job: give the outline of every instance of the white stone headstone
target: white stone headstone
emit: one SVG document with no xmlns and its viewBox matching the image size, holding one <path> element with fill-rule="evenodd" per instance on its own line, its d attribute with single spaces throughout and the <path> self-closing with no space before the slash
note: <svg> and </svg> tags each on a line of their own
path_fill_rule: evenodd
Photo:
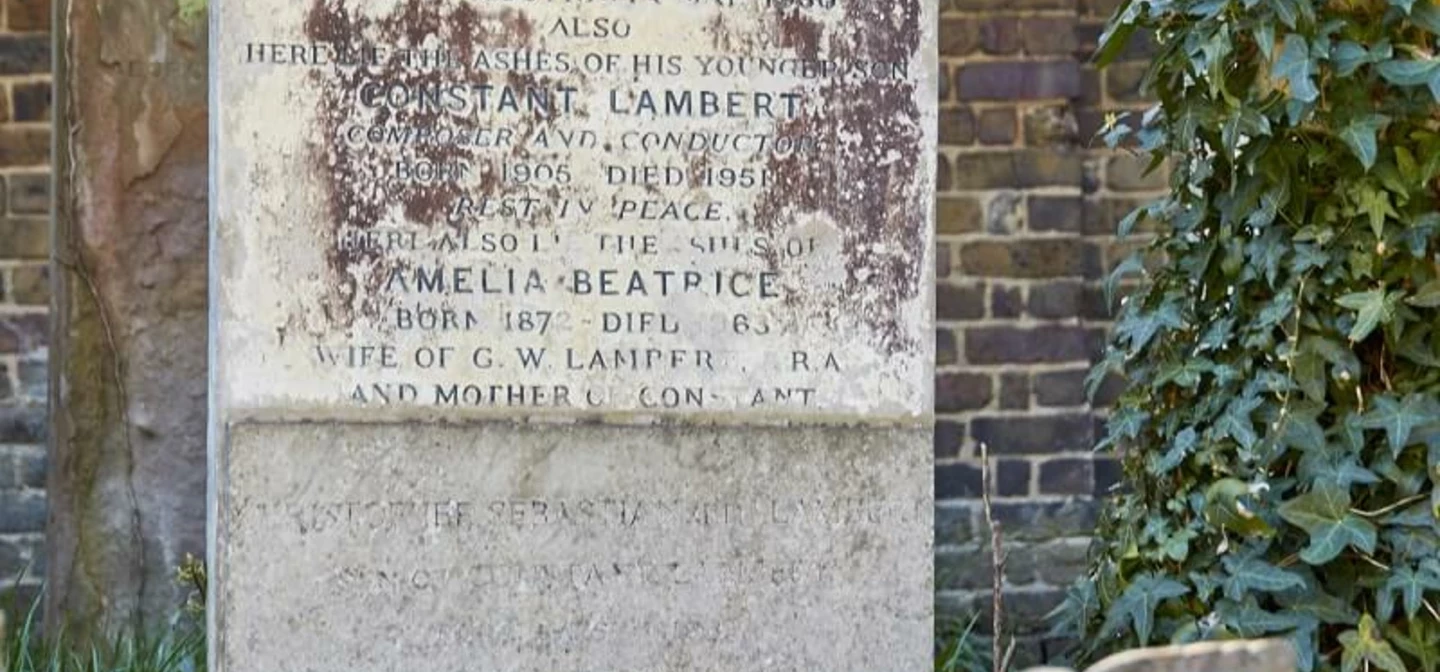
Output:
<svg viewBox="0 0 1440 672">
<path fill-rule="evenodd" d="M 925 669 L 931 650 L 933 223 L 936 6 L 924 0 L 215 0 L 212 23 L 212 665 L 225 672 L 379 672 L 417 666 L 440 672 L 869 672 Z"/>
</svg>

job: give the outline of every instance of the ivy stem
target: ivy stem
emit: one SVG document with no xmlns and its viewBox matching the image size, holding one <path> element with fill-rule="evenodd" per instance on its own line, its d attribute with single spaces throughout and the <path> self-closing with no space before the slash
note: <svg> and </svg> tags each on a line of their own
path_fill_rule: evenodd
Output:
<svg viewBox="0 0 1440 672">
<path fill-rule="evenodd" d="M 1351 512 L 1364 517 L 1376 517 L 1381 516 L 1408 505 L 1420 501 L 1429 497 L 1430 495 L 1420 494 L 1406 498 L 1374 511 L 1366 511 L 1356 508 L 1352 508 Z"/>
</svg>

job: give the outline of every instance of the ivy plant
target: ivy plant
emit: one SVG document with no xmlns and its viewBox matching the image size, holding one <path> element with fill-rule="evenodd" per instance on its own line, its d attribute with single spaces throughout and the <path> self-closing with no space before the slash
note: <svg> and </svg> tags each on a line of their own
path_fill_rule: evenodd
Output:
<svg viewBox="0 0 1440 672">
<path fill-rule="evenodd" d="M 1130 0 L 1119 7 L 1102 36 L 1097 59 L 1104 65 L 1142 35 L 1156 52 L 1143 85 L 1158 104 L 1147 111 L 1111 118 L 1102 134 L 1107 144 L 1139 153 L 1170 174 L 1169 193 L 1121 220 L 1119 236 L 1144 236 L 1138 256 L 1116 267 L 1106 290 L 1125 289 L 1112 338 L 1090 383 L 1118 374 L 1127 381 L 1099 449 L 1121 454 L 1126 481 L 1104 508 L 1089 567 L 1058 614 L 1061 629 L 1077 636 L 1082 659 L 1136 646 L 1237 637 L 1282 637 L 1294 642 L 1303 670 L 1440 671 L 1440 360 L 1440 6 L 1433 0 Z"/>
</svg>

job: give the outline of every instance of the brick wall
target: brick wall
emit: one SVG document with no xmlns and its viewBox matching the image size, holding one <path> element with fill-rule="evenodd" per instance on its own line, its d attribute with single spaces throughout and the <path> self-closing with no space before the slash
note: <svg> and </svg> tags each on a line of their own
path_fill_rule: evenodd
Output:
<svg viewBox="0 0 1440 672">
<path fill-rule="evenodd" d="M 1148 47 L 1139 44 L 1102 75 L 1088 64 L 1101 28 L 1118 3 L 1113 0 L 942 0 L 939 136 L 936 401 L 937 609 L 941 617 L 988 611 L 990 578 L 986 531 L 980 511 L 979 443 L 986 443 L 995 466 L 996 516 L 1007 528 L 1009 621 L 1025 638 L 1022 649 L 1040 659 L 1059 647 L 1038 637 L 1045 625 L 1040 618 L 1062 599 L 1064 587 L 1083 568 L 1088 534 L 1096 515 L 1095 497 L 1118 479 L 1117 464 L 1090 451 L 1103 425 L 1103 410 L 1087 403 L 1083 380 L 1103 345 L 1110 313 L 1100 290 L 1101 278 L 1125 252 L 1110 235 L 1118 218 L 1165 186 L 1163 173 L 1144 176 L 1141 160 L 1107 151 L 1093 137 L 1109 109 L 1144 109 L 1136 94 Z M 1117 392 L 1109 383 L 1097 403 Z"/>
<path fill-rule="evenodd" d="M 51 5 L 47 0 L 0 0 L 0 145 L 0 588 L 9 587 L 22 570 L 28 569 L 25 592 L 33 592 L 43 566 L 45 456 L 44 433 L 48 375 L 46 363 L 50 192 L 49 157 L 50 153 L 51 47 L 50 39 Z"/>
</svg>

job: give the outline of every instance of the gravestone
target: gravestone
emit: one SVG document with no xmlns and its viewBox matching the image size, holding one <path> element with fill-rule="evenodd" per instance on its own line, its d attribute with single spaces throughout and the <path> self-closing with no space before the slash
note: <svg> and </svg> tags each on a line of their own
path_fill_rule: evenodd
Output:
<svg viewBox="0 0 1440 672">
<path fill-rule="evenodd" d="M 921 0 L 228 0 L 212 3 L 212 508 L 211 661 L 222 672 L 340 672 L 422 666 L 441 672 L 879 671 L 924 669 L 932 646 L 932 186 L 934 171 L 935 4 Z"/>
</svg>

